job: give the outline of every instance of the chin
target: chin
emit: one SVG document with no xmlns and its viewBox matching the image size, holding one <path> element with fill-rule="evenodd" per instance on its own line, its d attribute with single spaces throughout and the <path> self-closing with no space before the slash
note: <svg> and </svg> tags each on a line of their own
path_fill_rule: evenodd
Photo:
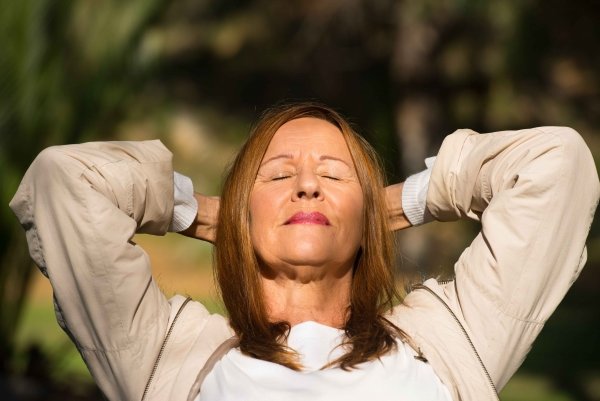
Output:
<svg viewBox="0 0 600 401">
<path fill-rule="evenodd" d="M 307 250 L 301 249 L 296 249 L 295 251 L 283 253 L 280 259 L 292 265 L 300 265 L 313 266 L 317 267 L 326 264 L 331 260 L 331 252 L 325 252 L 321 249 Z"/>
<path fill-rule="evenodd" d="M 312 265 L 317 266 L 325 264 L 332 259 L 331 251 L 336 248 L 332 244 L 328 244 L 323 241 L 318 242 L 308 241 L 300 241 L 289 244 L 282 244 L 279 249 L 282 251 L 282 259 L 294 264 L 303 265 Z"/>
<path fill-rule="evenodd" d="M 334 237 L 330 233 L 326 234 L 307 230 L 287 231 L 284 235 L 279 235 L 271 238 L 268 246 L 265 242 L 263 249 L 271 251 L 269 253 L 277 259 L 295 265 L 312 265 L 317 266 L 325 264 L 332 259 L 338 256 L 340 246 L 333 241 Z"/>
<path fill-rule="evenodd" d="M 291 266 L 305 266 L 317 268 L 327 266 L 348 264 L 356 255 L 356 250 L 348 242 L 340 243 L 335 240 L 336 236 L 331 233 L 326 233 L 315 230 L 291 230 L 281 234 L 265 238 L 260 238 L 254 245 L 255 251 L 264 264 L 273 268 L 284 265 Z"/>
</svg>

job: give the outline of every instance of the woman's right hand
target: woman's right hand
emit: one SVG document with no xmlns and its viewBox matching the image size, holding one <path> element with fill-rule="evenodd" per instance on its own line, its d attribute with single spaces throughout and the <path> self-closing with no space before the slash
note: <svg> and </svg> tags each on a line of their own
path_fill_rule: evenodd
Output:
<svg viewBox="0 0 600 401">
<path fill-rule="evenodd" d="M 220 201 L 220 198 L 216 196 L 206 196 L 195 192 L 194 196 L 198 205 L 198 211 L 195 219 L 191 225 L 187 229 L 180 232 L 179 233 L 186 236 L 214 243 L 216 238 L 216 234 Z"/>
<path fill-rule="evenodd" d="M 396 184 L 390 185 L 385 188 L 385 193 L 390 227 L 391 231 L 395 231 L 411 227 L 412 225 L 404 213 L 402 205 L 402 194 L 404 182 Z"/>
</svg>

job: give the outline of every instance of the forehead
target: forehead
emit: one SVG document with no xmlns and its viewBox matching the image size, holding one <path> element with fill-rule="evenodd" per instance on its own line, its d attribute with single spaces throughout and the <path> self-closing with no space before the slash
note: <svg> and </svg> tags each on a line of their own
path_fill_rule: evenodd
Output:
<svg viewBox="0 0 600 401">
<path fill-rule="evenodd" d="M 340 130 L 332 124 L 322 119 L 310 117 L 305 117 L 286 122 L 275 133 L 267 149 L 265 157 L 271 156 L 277 153 L 289 153 L 293 154 L 300 153 L 304 153 L 327 154 L 332 156 L 341 157 L 350 162 L 352 161 L 350 153 L 346 142 Z"/>
</svg>

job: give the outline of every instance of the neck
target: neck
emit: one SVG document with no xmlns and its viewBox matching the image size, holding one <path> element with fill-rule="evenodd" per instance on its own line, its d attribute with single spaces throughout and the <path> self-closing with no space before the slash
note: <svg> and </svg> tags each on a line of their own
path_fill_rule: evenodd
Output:
<svg viewBox="0 0 600 401">
<path fill-rule="evenodd" d="M 263 275 L 262 279 L 263 291 L 270 321 L 276 321 L 283 320 L 289 322 L 292 326 L 307 321 L 314 321 L 328 326 L 340 328 L 345 325 L 347 308 L 350 303 L 350 294 L 352 273 L 350 269 L 342 277 L 321 277 L 307 280 L 304 274 L 303 279 L 291 278 L 287 275 L 268 278 Z"/>
</svg>

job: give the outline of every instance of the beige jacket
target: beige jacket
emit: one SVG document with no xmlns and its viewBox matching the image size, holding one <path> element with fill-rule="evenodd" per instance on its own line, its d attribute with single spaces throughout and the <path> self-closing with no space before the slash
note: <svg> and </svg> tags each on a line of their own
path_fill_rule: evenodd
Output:
<svg viewBox="0 0 600 401">
<path fill-rule="evenodd" d="M 493 400 L 524 359 L 538 333 L 578 275 L 586 260 L 585 242 L 600 193 L 597 171 L 589 151 L 579 134 L 568 128 L 548 127 L 481 135 L 469 130 L 459 130 L 445 139 L 434 165 L 426 203 L 435 218 L 442 221 L 470 218 L 482 221 L 482 230 L 455 264 L 456 280 L 441 285 L 431 278 L 408 295 L 402 305 L 390 312 L 390 318 L 412 338 L 414 347 L 420 349 L 456 400 Z M 233 334 L 225 317 L 209 314 L 201 304 L 191 301 L 181 310 L 184 298 L 179 295 L 167 300 L 152 277 L 147 254 L 131 240 L 135 232 L 164 235 L 172 218 L 173 208 L 171 153 L 158 141 L 92 143 L 54 147 L 44 150 L 32 163 L 10 205 L 26 231 L 31 256 L 53 285 L 57 320 L 75 342 L 101 390 L 111 400 L 140 400 L 145 392 L 145 400 L 185 401 L 201 369 L 214 350 Z"/>
</svg>

